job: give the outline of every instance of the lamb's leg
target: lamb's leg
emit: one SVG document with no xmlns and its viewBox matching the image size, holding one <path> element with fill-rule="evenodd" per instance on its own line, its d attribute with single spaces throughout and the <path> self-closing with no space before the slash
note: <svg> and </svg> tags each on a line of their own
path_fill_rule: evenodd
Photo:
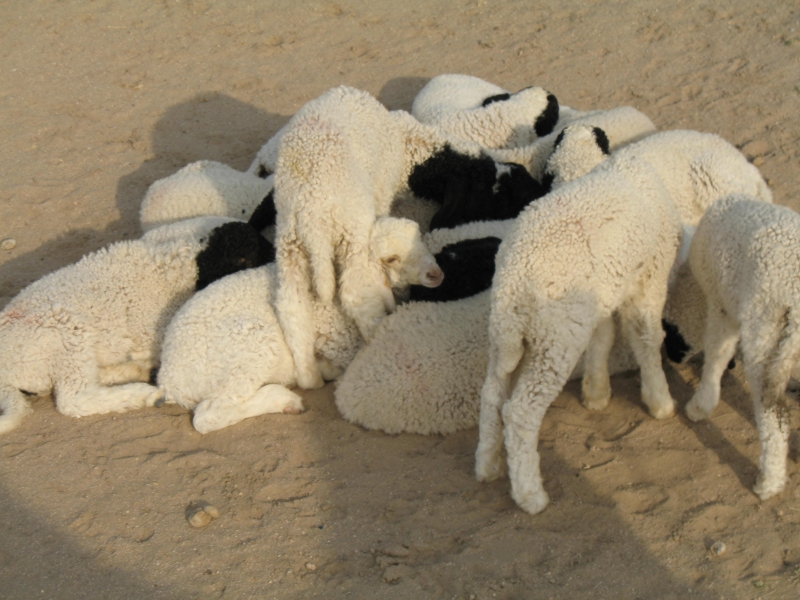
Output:
<svg viewBox="0 0 800 600">
<path fill-rule="evenodd" d="M 275 308 L 278 319 L 294 361 L 298 387 L 305 389 L 317 389 L 325 384 L 315 358 L 315 345 L 316 335 L 313 324 L 313 299 L 310 284 L 311 268 L 307 257 L 296 241 L 284 242 L 281 234 L 276 252 L 279 284 L 276 294 Z"/>
<path fill-rule="evenodd" d="M 648 408 L 651 415 L 657 419 L 667 418 L 673 415 L 675 410 L 675 403 L 671 396 L 662 364 L 661 350 L 664 334 L 661 322 L 661 314 L 664 302 L 651 302 L 645 305 L 630 303 L 625 305 L 620 312 L 622 330 L 633 352 L 641 371 L 641 387 L 642 401 Z"/>
<path fill-rule="evenodd" d="M 24 418 L 32 409 L 22 393 L 16 388 L 7 384 L 3 384 L 0 388 L 0 435 L 4 434 L 18 427 Z"/>
<path fill-rule="evenodd" d="M 362 336 L 367 343 L 371 340 L 378 326 L 387 313 L 392 312 L 395 307 L 395 300 L 381 267 L 370 260 L 367 254 L 353 252 L 342 270 L 340 278 L 340 299 L 343 311 L 354 320 Z"/>
<path fill-rule="evenodd" d="M 606 408 L 611 396 L 611 388 L 608 367 L 609 355 L 614 342 L 615 330 L 613 316 L 609 316 L 598 323 L 585 353 L 584 365 L 584 376 L 582 382 L 583 405 L 592 410 L 602 410 Z"/>
<path fill-rule="evenodd" d="M 783 491 L 786 481 L 786 466 L 790 428 L 789 409 L 785 391 L 793 368 L 800 358 L 800 324 L 794 321 L 789 312 L 781 318 L 758 315 L 742 328 L 742 350 L 747 378 L 751 386 L 757 427 L 761 444 L 760 471 L 754 491 L 763 501 Z M 763 323 L 773 324 L 773 332 L 764 331 Z"/>
<path fill-rule="evenodd" d="M 236 424 L 248 418 L 270 413 L 298 414 L 303 411 L 302 398 L 282 385 L 274 384 L 267 384 L 259 389 L 252 397 L 245 399 L 226 398 L 222 399 L 211 399 L 200 402 L 194 409 L 193 426 L 199 432 L 203 434 Z"/>
<path fill-rule="evenodd" d="M 162 397 L 163 393 L 159 388 L 145 383 L 131 383 L 118 386 L 106 387 L 95 383 L 80 389 L 72 389 L 57 382 L 55 388 L 56 406 L 59 411 L 66 416 L 77 417 L 114 412 L 124 412 L 147 407 L 152 407 Z"/>
<path fill-rule="evenodd" d="M 503 407 L 502 414 L 505 425 L 505 441 L 512 497 L 521 508 L 532 515 L 541 512 L 549 502 L 549 497 L 544 488 L 540 470 L 540 457 L 538 451 L 538 434 L 547 409 L 560 393 L 588 343 L 593 329 L 587 326 L 584 340 L 569 340 L 565 345 L 551 339 L 528 349 L 516 384 L 509 400 Z"/>
<path fill-rule="evenodd" d="M 153 365 L 151 361 L 143 360 L 133 360 L 127 362 L 101 367 L 98 374 L 99 382 L 103 385 L 109 386 L 135 382 L 149 382 L 150 376 Z"/>
<path fill-rule="evenodd" d="M 476 476 L 479 481 L 492 481 L 506 475 L 506 470 L 502 455 L 503 439 L 503 426 L 501 418 L 501 410 L 508 397 L 508 389 L 510 377 L 510 373 L 498 369 L 497 351 L 493 350 L 488 369 L 486 379 L 482 388 L 479 422 L 479 442 L 476 452 Z"/>
<path fill-rule="evenodd" d="M 719 402 L 722 375 L 725 371 L 730 360 L 734 356 L 739 338 L 739 331 L 738 324 L 729 317 L 722 313 L 722 308 L 709 302 L 707 312 L 707 320 L 704 335 L 704 364 L 700 383 L 692 398 L 687 404 L 685 408 L 687 416 L 693 421 L 699 421 L 709 417 Z"/>
</svg>

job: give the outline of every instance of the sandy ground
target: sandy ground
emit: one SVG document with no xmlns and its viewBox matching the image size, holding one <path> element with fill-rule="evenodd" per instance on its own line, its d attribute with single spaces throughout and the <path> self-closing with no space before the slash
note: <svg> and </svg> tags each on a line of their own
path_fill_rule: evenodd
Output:
<svg viewBox="0 0 800 600">
<path fill-rule="evenodd" d="M 789 486 L 782 496 L 761 504 L 750 490 L 757 472 L 759 445 L 745 384 L 739 367 L 724 377 L 723 401 L 709 422 L 693 425 L 683 416 L 657 423 L 641 408 L 637 376 L 614 377 L 614 399 L 603 414 L 583 410 L 570 384 L 548 413 L 541 435 L 543 469 L 552 504 L 537 517 L 522 513 L 509 498 L 507 481 L 479 485 L 472 475 L 477 432 L 471 429 L 445 438 L 367 432 L 342 420 L 332 403 L 332 386 L 305 395 L 307 413 L 261 417 L 204 437 L 192 430 L 189 413 L 173 408 L 75 420 L 59 415 L 48 397 L 34 401 L 34 411 L 19 429 L 0 439 L 0 598 L 60 598 L 643 598 L 797 598 L 800 591 L 800 490 L 794 437 Z M 10 0 L 0 4 L 0 239 L 15 238 L 16 248 L 0 251 L 0 307 L 29 282 L 115 240 L 139 237 L 137 211 L 147 185 L 196 159 L 217 159 L 244 170 L 260 146 L 305 102 L 341 83 L 366 89 L 391 108 L 407 108 L 429 77 L 446 72 L 470 73 L 514 90 L 533 84 L 544 86 L 568 106 L 589 109 L 633 104 L 662 128 L 690 128 L 722 134 L 760 166 L 779 203 L 800 208 L 796 187 L 800 161 L 800 7 L 795 2 L 595 1 L 468 0 L 339 2 L 81 1 Z M 698 364 L 667 371 L 674 395 L 683 406 L 698 381 Z M 186 506 L 198 500 L 213 503 L 222 513 L 207 529 L 193 530 L 185 520 Z M 723 541 L 727 552 L 714 557 L 708 548 Z"/>
</svg>

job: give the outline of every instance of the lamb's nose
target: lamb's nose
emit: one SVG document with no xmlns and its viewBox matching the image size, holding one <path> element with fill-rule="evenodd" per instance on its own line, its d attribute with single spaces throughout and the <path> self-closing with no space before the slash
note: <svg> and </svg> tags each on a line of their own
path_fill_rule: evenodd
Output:
<svg viewBox="0 0 800 600">
<path fill-rule="evenodd" d="M 444 278 L 444 274 L 440 268 L 437 266 L 432 268 L 426 273 L 426 277 L 427 281 L 426 287 L 431 287 L 431 288 L 439 286 L 442 282 Z"/>
</svg>

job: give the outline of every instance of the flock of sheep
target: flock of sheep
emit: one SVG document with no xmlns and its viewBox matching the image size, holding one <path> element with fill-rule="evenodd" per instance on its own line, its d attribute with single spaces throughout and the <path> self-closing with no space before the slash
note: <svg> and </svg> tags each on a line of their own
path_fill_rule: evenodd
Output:
<svg viewBox="0 0 800 600">
<path fill-rule="evenodd" d="M 289 387 L 314 389 L 337 377 L 336 404 L 346 420 L 386 432 L 449 433 L 479 424 L 476 472 L 479 481 L 509 475 L 513 500 L 531 514 L 548 504 L 539 469 L 538 434 L 545 412 L 570 378 L 582 377 L 583 404 L 591 410 L 604 410 L 611 397 L 610 374 L 640 368 L 642 400 L 654 418 L 667 418 L 676 412 L 662 366 L 662 345 L 673 361 L 704 351 L 703 377 L 685 412 L 693 421 L 709 417 L 719 400 L 720 378 L 738 348 L 752 393 L 762 450 L 756 493 L 765 500 L 785 487 L 789 429 L 786 387 L 800 355 L 800 215 L 775 204 L 759 171 L 734 147 L 716 135 L 689 131 L 657 132 L 649 118 L 630 107 L 586 112 L 560 106 L 555 96 L 536 86 L 512 93 L 465 74 L 433 77 L 416 97 L 411 112 L 390 111 L 365 92 L 341 85 L 305 105 L 259 152 L 247 173 L 210 160 L 193 163 L 150 187 L 139 211 L 144 237 L 111 245 L 26 287 L 0 314 L 0 434 L 18 427 L 30 407 L 25 396 L 53 394 L 59 412 L 74 417 L 174 403 L 194 411 L 193 426 L 203 434 L 267 412 L 301 413 L 303 399 Z"/>
</svg>

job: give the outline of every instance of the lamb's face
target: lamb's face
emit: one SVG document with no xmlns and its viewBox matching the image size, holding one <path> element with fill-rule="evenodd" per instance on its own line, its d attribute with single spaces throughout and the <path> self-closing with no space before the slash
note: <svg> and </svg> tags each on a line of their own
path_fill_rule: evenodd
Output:
<svg viewBox="0 0 800 600">
<path fill-rule="evenodd" d="M 555 142 L 553 152 L 548 160 L 545 170 L 545 178 L 550 187 L 556 187 L 584 175 L 606 159 L 609 153 L 609 148 L 607 136 L 601 129 L 582 125 L 574 125 L 566 128 L 560 133 Z"/>
<path fill-rule="evenodd" d="M 423 242 L 418 225 L 413 220 L 384 217 L 377 220 L 373 226 L 370 243 L 373 260 L 380 262 L 392 287 L 404 287 L 408 285 L 420 285 L 433 288 L 441 284 L 444 278 L 444 274 Z"/>
</svg>

